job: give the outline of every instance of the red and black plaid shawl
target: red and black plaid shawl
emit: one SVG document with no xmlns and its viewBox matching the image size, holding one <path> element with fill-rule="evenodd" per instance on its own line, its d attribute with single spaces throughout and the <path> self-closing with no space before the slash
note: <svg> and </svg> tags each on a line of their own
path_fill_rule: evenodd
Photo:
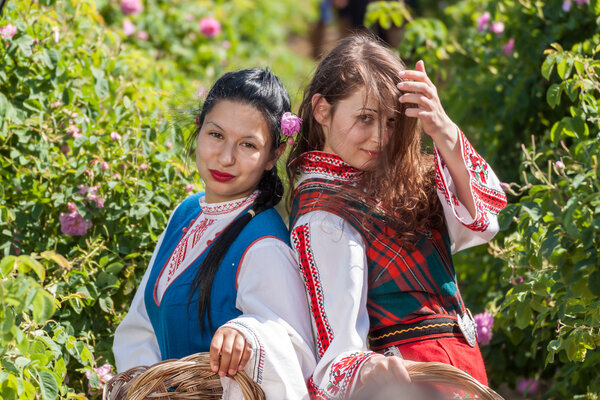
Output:
<svg viewBox="0 0 600 400">
<path fill-rule="evenodd" d="M 311 178 L 302 182 L 295 191 L 290 218 L 292 228 L 300 216 L 313 211 L 326 211 L 341 217 L 360 233 L 365 243 L 369 271 L 368 311 L 370 318 L 370 331 L 408 322 L 422 316 L 449 316 L 455 318 L 458 313 L 462 314 L 465 310 L 461 296 L 457 286 L 455 272 L 450 253 L 450 243 L 445 228 L 421 233 L 415 243 L 409 249 L 398 240 L 394 230 L 387 225 L 382 217 L 369 213 L 365 205 L 358 201 L 351 201 L 339 195 L 340 190 L 344 190 L 343 183 L 319 178 Z"/>
</svg>

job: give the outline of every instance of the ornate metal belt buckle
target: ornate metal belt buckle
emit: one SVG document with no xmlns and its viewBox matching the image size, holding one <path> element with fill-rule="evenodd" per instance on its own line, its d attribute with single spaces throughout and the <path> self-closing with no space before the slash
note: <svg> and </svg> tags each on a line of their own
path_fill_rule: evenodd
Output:
<svg viewBox="0 0 600 400">
<path fill-rule="evenodd" d="M 462 314 L 457 314 L 457 322 L 461 331 L 467 342 L 471 347 L 475 347 L 477 340 L 477 326 L 475 322 L 469 309 L 466 309 L 466 313 Z"/>
</svg>

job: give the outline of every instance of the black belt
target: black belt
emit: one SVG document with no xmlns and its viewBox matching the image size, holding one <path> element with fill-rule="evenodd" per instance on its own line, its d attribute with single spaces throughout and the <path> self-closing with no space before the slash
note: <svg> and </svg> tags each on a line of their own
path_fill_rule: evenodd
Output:
<svg viewBox="0 0 600 400">
<path fill-rule="evenodd" d="M 456 319 L 444 317 L 436 317 L 432 318 L 426 318 L 386 327 L 374 330 L 369 333 L 369 344 L 371 349 L 375 351 L 382 350 L 390 346 L 408 343 L 447 336 L 463 335 L 459 325 Z"/>
</svg>

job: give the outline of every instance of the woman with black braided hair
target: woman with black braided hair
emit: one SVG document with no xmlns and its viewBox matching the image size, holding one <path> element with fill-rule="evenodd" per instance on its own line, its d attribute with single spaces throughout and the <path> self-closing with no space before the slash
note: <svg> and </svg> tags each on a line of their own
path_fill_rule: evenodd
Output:
<svg viewBox="0 0 600 400">
<path fill-rule="evenodd" d="M 286 146 L 282 136 L 282 120 L 289 118 L 290 104 L 288 94 L 279 79 L 270 70 L 248 69 L 225 74 L 212 87 L 196 119 L 197 127 L 189 142 L 196 145 L 196 164 L 205 187 L 205 192 L 191 195 L 175 209 L 158 244 L 128 313 L 117 329 L 113 348 L 118 371 L 141 365 L 149 365 L 165 359 L 179 358 L 198 352 L 210 352 L 212 369 L 221 376 L 226 398 L 239 398 L 232 380 L 223 378 L 243 369 L 262 386 L 269 399 L 298 399 L 307 397 L 305 381 L 315 364 L 311 346 L 311 332 L 305 330 L 309 316 L 304 301 L 304 290 L 289 243 L 289 232 L 274 207 L 283 196 L 283 187 L 276 170 L 276 162 Z"/>
</svg>

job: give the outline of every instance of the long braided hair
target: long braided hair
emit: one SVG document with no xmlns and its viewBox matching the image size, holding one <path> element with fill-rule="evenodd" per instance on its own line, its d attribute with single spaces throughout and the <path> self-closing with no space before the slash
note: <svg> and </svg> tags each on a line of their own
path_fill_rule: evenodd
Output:
<svg viewBox="0 0 600 400">
<path fill-rule="evenodd" d="M 217 80 L 209 92 L 197 117 L 197 129 L 189 136 L 187 146 L 190 153 L 196 144 L 198 134 L 204 122 L 206 116 L 219 101 L 226 100 L 250 105 L 259 110 L 266 122 L 270 132 L 272 145 L 271 150 L 274 155 L 281 142 L 281 129 L 280 124 L 283 113 L 291 111 L 291 105 L 288 94 L 280 79 L 268 69 L 251 68 L 227 73 Z M 212 284 L 218 269 L 227 251 L 243 229 L 252 219 L 256 215 L 277 205 L 283 196 L 284 188 L 281 180 L 278 175 L 276 165 L 272 169 L 264 172 L 258 184 L 259 194 L 248 212 L 235 219 L 218 237 L 212 245 L 194 278 L 188 302 L 188 306 L 196 290 L 199 290 L 198 307 L 198 312 L 201 330 L 205 329 L 204 318 L 208 317 L 208 328 L 212 331 L 210 320 L 210 299 Z"/>
</svg>

